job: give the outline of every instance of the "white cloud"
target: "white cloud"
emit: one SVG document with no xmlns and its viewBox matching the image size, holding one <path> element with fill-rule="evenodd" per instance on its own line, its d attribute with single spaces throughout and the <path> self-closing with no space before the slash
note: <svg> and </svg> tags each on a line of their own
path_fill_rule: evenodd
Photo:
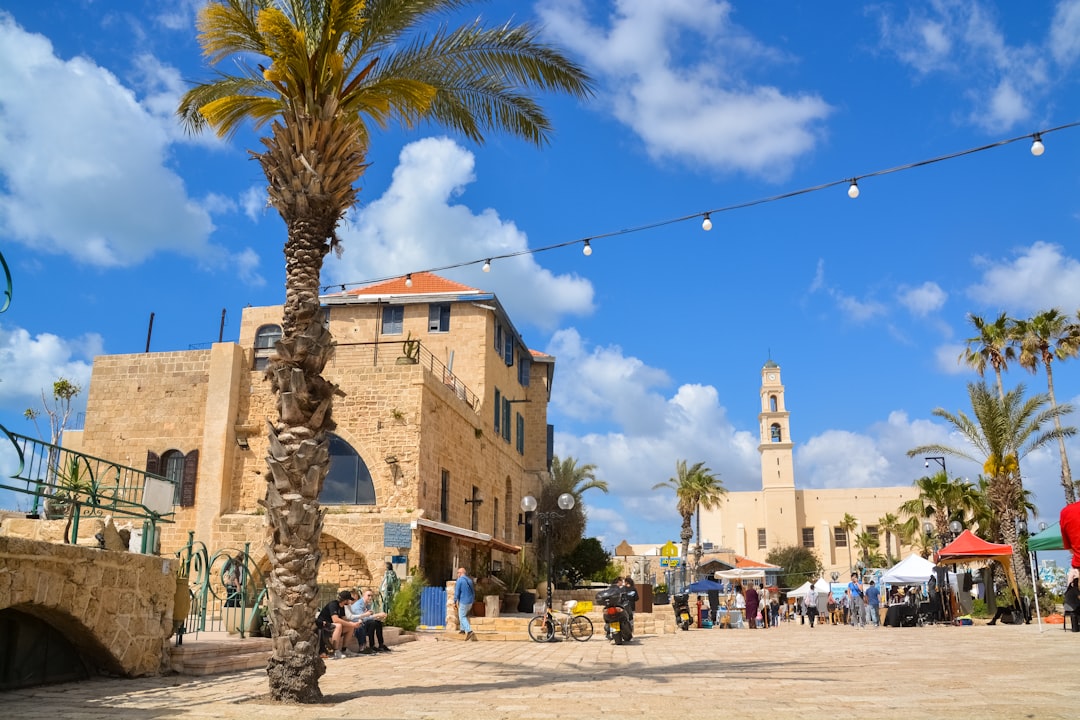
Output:
<svg viewBox="0 0 1080 720">
<path fill-rule="evenodd" d="M 1014 260 L 1006 261 L 977 260 L 984 266 L 980 281 L 966 290 L 968 296 L 988 307 L 997 309 L 1006 308 L 1011 315 L 1057 307 L 1069 312 L 1080 306 L 1080 260 L 1064 255 L 1061 246 L 1037 241 L 1030 247 L 1020 249 Z"/>
<path fill-rule="evenodd" d="M 1057 4 L 1051 25 L 1050 36 L 1050 49 L 1055 61 L 1064 66 L 1071 66 L 1080 56 L 1080 0 L 1063 0 Z"/>
<path fill-rule="evenodd" d="M 257 223 L 266 212 L 268 198 L 265 186 L 253 186 L 242 193 L 240 200 L 240 204 L 245 215 L 253 222 Z"/>
<path fill-rule="evenodd" d="M 935 364 L 938 369 L 947 374 L 962 374 L 969 373 L 970 369 L 958 360 L 966 347 L 960 343 L 946 343 L 937 347 L 934 352 Z"/>
<path fill-rule="evenodd" d="M 151 97 L 149 110 L 110 73 L 84 57 L 65 61 L 57 58 L 47 38 L 23 31 L 8 15 L 0 13 L 0 130 L 0 229 L 10 238 L 42 251 L 68 254 L 84 262 L 102 266 L 130 266 L 163 249 L 196 257 L 209 251 L 207 239 L 213 228 L 208 212 L 187 196 L 182 179 L 166 166 L 168 147 L 176 122 L 162 116 L 165 101 Z M 159 85 L 169 72 L 143 67 Z"/>
<path fill-rule="evenodd" d="M 447 138 L 429 138 L 408 144 L 402 151 L 390 185 L 382 196 L 353 212 L 339 232 L 345 252 L 340 260 L 328 256 L 324 269 L 328 284 L 350 283 L 459 262 L 463 258 L 486 258 L 528 250 L 527 236 L 510 221 L 504 220 L 492 208 L 478 212 L 450 200 L 463 195 L 474 178 L 474 155 Z M 439 273 L 477 288 L 494 291 L 516 321 L 530 323 L 543 329 L 553 329 L 562 315 L 591 313 L 594 289 L 588 280 L 572 275 L 557 275 L 540 266 L 533 255 L 523 254 L 515 257 L 493 260 L 491 273 L 483 273 L 478 266 Z"/>
<path fill-rule="evenodd" d="M 741 171 L 775 180 L 786 179 L 796 159 L 810 152 L 819 140 L 820 125 L 833 110 L 821 97 L 809 92 L 787 93 L 776 87 L 752 84 L 749 78 L 764 65 L 785 61 L 782 53 L 762 45 L 731 20 L 731 4 L 714 0 L 669 0 L 665 2 L 617 3 L 608 28 L 590 24 L 584 4 L 578 0 L 549 0 L 538 7 L 547 32 L 560 43 L 584 56 L 586 64 L 603 76 L 611 90 L 607 99 L 616 117 L 641 137 L 650 156 L 657 159 L 675 159 L 688 164 L 702 164 L 724 171 Z"/>
<path fill-rule="evenodd" d="M 990 132 L 1005 131 L 1031 119 L 1035 114 L 1035 106 L 1048 97 L 1050 90 L 1050 74 L 1045 56 L 1049 47 L 1062 57 L 1068 55 L 1075 38 L 1055 37 L 1056 26 L 1044 44 L 1009 44 L 992 7 L 982 2 L 954 2 L 947 0 L 905 5 L 905 18 L 896 19 L 885 9 L 879 17 L 882 46 L 921 75 L 944 74 L 967 86 L 965 94 L 972 106 L 966 120 Z M 1071 15 L 1071 8 L 1059 6 L 1058 17 L 1067 20 Z"/>
<path fill-rule="evenodd" d="M 756 435 L 736 429 L 729 421 L 714 386 L 685 384 L 669 395 L 662 391 L 670 382 L 665 372 L 645 365 L 639 358 L 625 356 L 618 347 L 591 347 L 572 329 L 558 332 L 546 351 L 556 356 L 559 369 L 553 391 L 552 406 L 561 415 L 608 428 L 578 437 L 566 432 L 556 433 L 556 453 L 562 457 L 571 456 L 597 465 L 597 476 L 610 484 L 611 494 L 586 497 L 590 515 L 590 532 L 609 517 L 614 508 L 637 528 L 642 523 L 657 523 L 677 529 L 674 497 L 670 491 L 651 490 L 654 485 L 673 477 L 677 460 L 702 461 L 716 472 L 728 488 L 735 490 L 753 489 L 761 484 Z M 615 543 L 627 534 L 620 528 L 609 531 Z"/>
<path fill-rule="evenodd" d="M 89 386 L 92 358 L 104 352 L 101 335 L 90 334 L 74 339 L 65 339 L 46 332 L 33 337 L 23 328 L 0 326 L 0 406 L 20 413 L 28 407 L 40 408 L 42 390 L 50 391 L 54 381 L 63 376 L 84 389 L 75 404 L 81 407 L 85 407 L 85 393 Z M 13 431 L 27 434 L 26 429 L 8 428 Z"/>
<path fill-rule="evenodd" d="M 938 285 L 930 280 L 917 287 L 901 286 L 898 293 L 898 298 L 901 304 L 909 310 L 913 315 L 923 317 L 942 308 L 947 298 L 947 293 Z"/>
</svg>

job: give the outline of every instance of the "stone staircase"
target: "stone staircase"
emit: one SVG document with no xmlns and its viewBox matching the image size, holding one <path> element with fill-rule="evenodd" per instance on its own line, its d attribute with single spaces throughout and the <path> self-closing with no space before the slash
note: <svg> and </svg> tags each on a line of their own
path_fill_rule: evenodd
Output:
<svg viewBox="0 0 1080 720">
<path fill-rule="evenodd" d="M 168 647 L 169 667 L 178 674 L 192 676 L 204 676 L 245 670 L 265 668 L 272 651 L 272 639 L 256 637 L 241 638 L 226 633 L 206 632 L 184 637 L 184 644 Z M 387 645 L 392 646 L 416 640 L 416 636 L 396 627 L 384 627 L 384 638 Z M 350 634 L 346 648 L 354 653 L 359 650 L 355 638 Z"/>
<path fill-rule="evenodd" d="M 478 617 L 470 618 L 470 623 L 478 641 L 531 641 L 528 632 L 528 624 L 533 615 L 515 613 L 513 614 L 501 614 L 497 617 Z M 652 635 L 671 634 L 677 631 L 674 615 L 669 606 L 656 606 L 661 612 L 645 613 L 635 613 L 635 635 Z M 594 628 L 594 639 L 598 636 L 602 637 L 604 625 L 600 609 L 595 609 L 585 615 L 592 621 Z M 440 636 L 445 639 L 460 639 L 455 631 Z"/>
</svg>

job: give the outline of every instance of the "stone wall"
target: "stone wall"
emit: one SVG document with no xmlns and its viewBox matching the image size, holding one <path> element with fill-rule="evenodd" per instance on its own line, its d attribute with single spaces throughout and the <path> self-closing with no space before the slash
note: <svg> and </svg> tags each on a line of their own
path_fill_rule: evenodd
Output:
<svg viewBox="0 0 1080 720">
<path fill-rule="evenodd" d="M 166 644 L 172 630 L 172 608 L 176 584 L 173 561 L 161 557 L 56 544 L 0 535 L 0 610 L 10 608 L 33 616 L 55 627 L 93 664 L 104 671 L 129 676 L 156 674 L 161 671 Z"/>
</svg>

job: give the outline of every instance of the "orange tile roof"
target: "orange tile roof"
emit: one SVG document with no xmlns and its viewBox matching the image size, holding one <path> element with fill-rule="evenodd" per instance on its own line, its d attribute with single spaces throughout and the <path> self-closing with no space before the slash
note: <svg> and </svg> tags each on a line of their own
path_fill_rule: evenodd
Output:
<svg viewBox="0 0 1080 720">
<path fill-rule="evenodd" d="M 776 568 L 777 566 L 752 560 L 743 556 L 736 555 L 736 568 Z"/>
<path fill-rule="evenodd" d="M 346 295 L 362 296 L 367 295 L 385 295 L 389 294 L 400 295 L 415 294 L 420 295 L 442 293 L 482 292 L 474 288 L 470 287 L 427 272 L 411 273 L 412 287 L 406 287 L 405 276 L 346 291 Z"/>
</svg>

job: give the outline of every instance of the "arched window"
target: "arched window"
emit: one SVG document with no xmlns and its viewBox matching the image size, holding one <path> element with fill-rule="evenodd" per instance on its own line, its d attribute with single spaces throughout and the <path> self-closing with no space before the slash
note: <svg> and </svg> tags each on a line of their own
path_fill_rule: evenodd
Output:
<svg viewBox="0 0 1080 720">
<path fill-rule="evenodd" d="M 275 353 L 275 345 L 281 339 L 282 333 L 281 327 L 277 325 L 263 325 L 256 331 L 254 347 L 255 351 L 254 370 L 264 370 L 268 363 L 269 358 Z"/>
<path fill-rule="evenodd" d="M 776 412 L 778 407 L 777 402 L 777 397 L 774 395 L 770 395 L 769 400 L 770 412 Z"/>
<path fill-rule="evenodd" d="M 782 442 L 782 436 L 780 424 L 774 424 L 770 426 L 771 442 Z"/>
<path fill-rule="evenodd" d="M 368 467 L 360 455 L 343 439 L 331 433 L 329 437 L 330 465 L 329 472 L 325 480 L 320 498 L 321 504 L 362 505 L 376 505 L 374 485 Z"/>
</svg>

